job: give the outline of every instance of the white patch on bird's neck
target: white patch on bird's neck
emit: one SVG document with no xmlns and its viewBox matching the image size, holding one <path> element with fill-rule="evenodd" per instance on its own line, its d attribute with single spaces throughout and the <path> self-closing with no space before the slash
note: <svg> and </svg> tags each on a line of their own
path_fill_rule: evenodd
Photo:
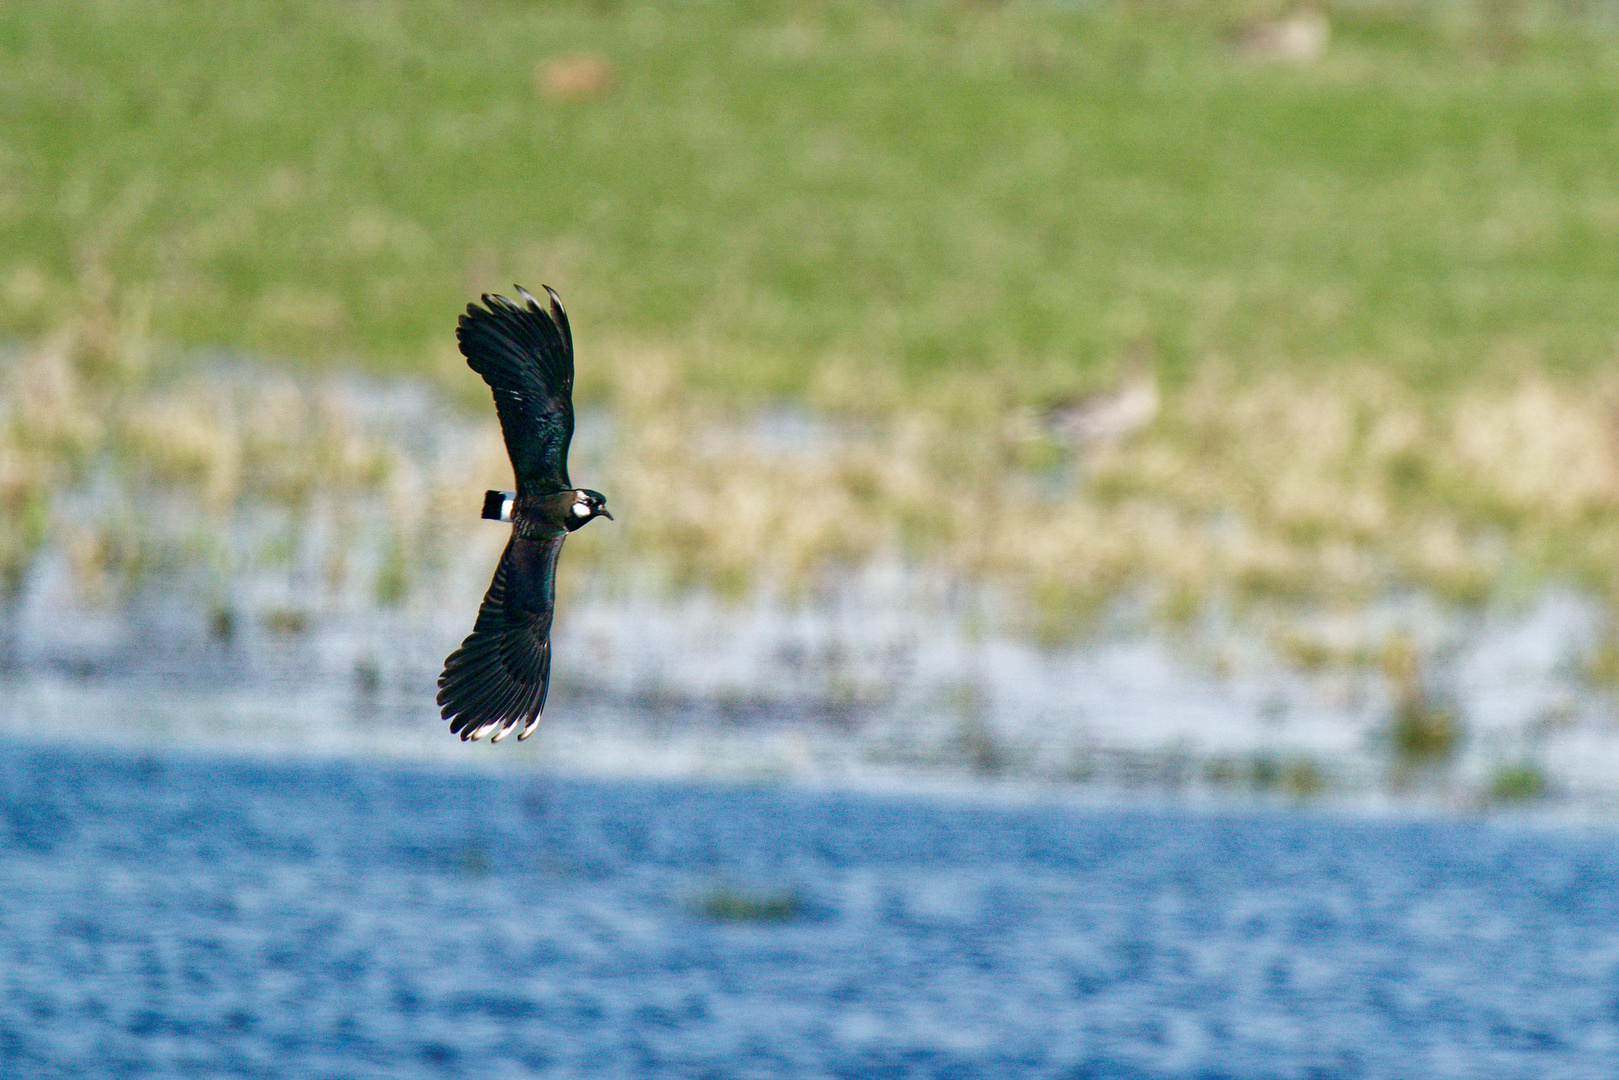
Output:
<svg viewBox="0 0 1619 1080">
<path fill-rule="evenodd" d="M 587 503 L 583 501 L 578 501 L 573 504 L 572 511 L 575 516 L 582 519 L 590 516 L 590 509 Z"/>
</svg>

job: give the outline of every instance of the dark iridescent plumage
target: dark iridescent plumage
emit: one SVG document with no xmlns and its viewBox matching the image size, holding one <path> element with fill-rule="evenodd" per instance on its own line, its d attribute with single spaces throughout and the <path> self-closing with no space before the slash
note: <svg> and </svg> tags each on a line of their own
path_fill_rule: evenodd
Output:
<svg viewBox="0 0 1619 1080">
<path fill-rule="evenodd" d="M 491 387 L 518 487 L 509 505 L 513 532 L 479 611 L 473 632 L 447 659 L 436 699 L 452 732 L 470 740 L 492 731 L 495 742 L 520 725 L 519 740 L 531 733 L 544 707 L 550 672 L 550 629 L 554 605 L 556 562 L 566 535 L 595 516 L 607 516 L 604 497 L 593 491 L 572 489 L 567 472 L 567 456 L 574 425 L 572 405 L 573 357 L 569 323 L 559 298 L 549 287 L 546 309 L 519 286 L 523 307 L 499 295 L 483 295 L 484 308 L 471 304 L 459 321 L 457 336 L 462 354 Z M 498 501 L 493 491 L 485 500 L 485 517 Z"/>
</svg>

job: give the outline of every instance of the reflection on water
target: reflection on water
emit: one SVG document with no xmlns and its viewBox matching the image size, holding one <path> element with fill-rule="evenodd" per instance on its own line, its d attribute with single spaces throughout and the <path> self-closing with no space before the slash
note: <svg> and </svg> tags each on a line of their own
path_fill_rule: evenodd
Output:
<svg viewBox="0 0 1619 1080">
<path fill-rule="evenodd" d="M 920 1077 L 1089 1076 L 1606 1077 L 1619 1044 L 1619 859 L 1611 832 L 1509 824 L 1361 820 L 1298 812 L 1202 813 L 830 794 L 807 789 L 553 780 L 525 771 L 277 763 L 196 755 L 47 750 L 12 742 L 0 755 L 0 1069 L 10 1076 L 534 1076 Z"/>
</svg>

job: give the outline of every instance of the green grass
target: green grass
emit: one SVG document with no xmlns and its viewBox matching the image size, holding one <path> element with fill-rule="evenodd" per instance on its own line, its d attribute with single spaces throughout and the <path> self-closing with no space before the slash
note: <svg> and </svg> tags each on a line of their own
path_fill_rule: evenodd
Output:
<svg viewBox="0 0 1619 1080">
<path fill-rule="evenodd" d="M 987 374 L 1010 400 L 1040 400 L 1092 384 L 1143 342 L 1171 384 L 1216 358 L 1243 371 L 1369 364 L 1414 387 L 1446 391 L 1488 372 L 1541 368 L 1575 378 L 1609 364 L 1619 332 L 1619 176 L 1609 151 L 1619 118 L 1619 39 L 1575 7 L 1332 5 L 1333 43 L 1313 66 L 1266 65 L 1237 56 L 1224 38 L 1239 9 L 1209 5 L 710 3 L 544 5 L 390 0 L 345 4 L 35 0 L 0 10 L 0 336 L 32 340 L 89 306 L 136 312 L 157 341 L 320 366 L 359 364 L 378 371 L 455 372 L 451 318 L 478 291 L 549 281 L 568 299 L 582 347 L 582 391 L 606 392 L 593 368 L 617 341 L 676 349 L 690 387 L 741 400 L 814 395 L 828 366 L 885 371 L 901 396 L 921 401 L 952 372 Z M 547 94 L 545 65 L 579 53 L 601 57 L 612 76 L 598 93 Z"/>
</svg>

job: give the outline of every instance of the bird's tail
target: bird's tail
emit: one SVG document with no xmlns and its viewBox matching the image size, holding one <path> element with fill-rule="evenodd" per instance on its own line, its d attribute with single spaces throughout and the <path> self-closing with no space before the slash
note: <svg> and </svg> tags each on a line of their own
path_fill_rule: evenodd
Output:
<svg viewBox="0 0 1619 1080">
<path fill-rule="evenodd" d="M 485 495 L 482 513 L 482 519 L 510 522 L 515 498 L 513 493 L 490 490 Z"/>
</svg>

